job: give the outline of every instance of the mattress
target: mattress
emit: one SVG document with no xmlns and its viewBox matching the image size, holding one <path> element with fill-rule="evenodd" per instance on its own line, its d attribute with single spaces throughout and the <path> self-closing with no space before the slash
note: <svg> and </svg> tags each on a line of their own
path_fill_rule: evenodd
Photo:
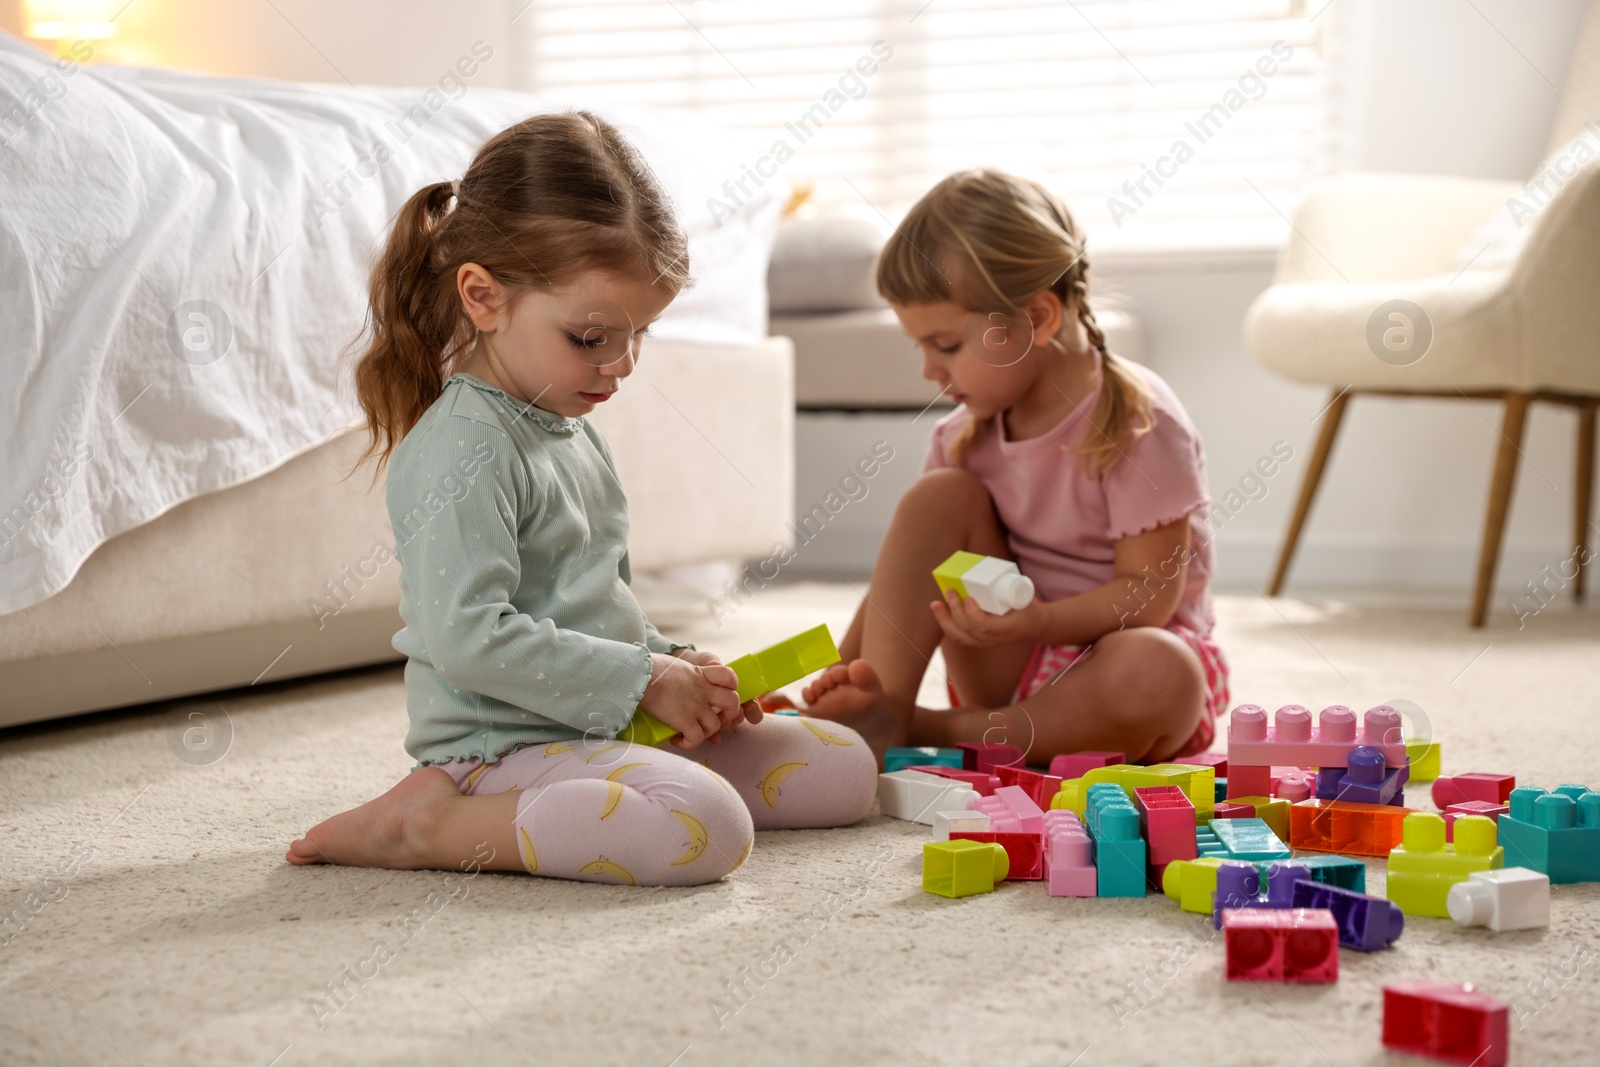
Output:
<svg viewBox="0 0 1600 1067">
<path fill-rule="evenodd" d="M 60 594 L 0 619 L 0 726 L 220 689 L 247 686 L 398 658 L 390 643 L 400 626 L 398 573 L 381 480 L 373 486 L 369 467 L 351 472 L 364 442 L 361 433 L 344 432 L 245 484 L 194 499 L 100 546 Z M 641 362 L 616 398 L 590 417 L 607 437 L 630 503 L 630 560 L 638 574 L 689 564 L 762 555 L 782 536 L 793 511 L 793 436 L 792 348 L 785 339 L 769 338 L 749 347 L 646 341 Z"/>
<path fill-rule="evenodd" d="M 0 114 L 7 116 L 0 159 L 0 320 L 7 333 L 0 359 L 0 502 L 0 615 L 37 604 L 64 587 L 96 547 L 197 497 L 247 482 L 327 444 L 359 419 L 342 351 L 363 328 L 367 272 L 396 209 L 421 185 L 460 176 L 481 141 L 527 115 L 565 106 L 526 94 L 473 87 L 464 72 L 457 91 L 315 85 L 57 61 L 14 37 L 0 32 Z M 694 285 L 651 330 L 662 341 L 750 346 L 766 335 L 765 265 L 787 187 L 771 181 L 730 217 L 714 218 L 708 205 L 743 159 L 742 143 L 701 119 L 661 109 L 596 107 L 638 145 L 667 188 L 688 231 Z"/>
</svg>

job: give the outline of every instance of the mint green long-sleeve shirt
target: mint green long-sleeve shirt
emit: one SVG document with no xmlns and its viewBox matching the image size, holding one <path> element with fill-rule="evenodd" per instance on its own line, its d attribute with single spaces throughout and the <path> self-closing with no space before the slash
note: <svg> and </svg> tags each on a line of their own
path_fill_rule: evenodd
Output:
<svg viewBox="0 0 1600 1067">
<path fill-rule="evenodd" d="M 650 677 L 650 654 L 685 647 L 663 638 L 646 619 L 629 586 L 627 504 L 605 440 L 587 420 L 559 416 L 519 402 L 474 376 L 459 372 L 446 381 L 442 394 L 394 450 L 389 463 L 387 502 L 401 568 L 401 629 L 392 645 L 407 657 L 405 676 L 410 727 L 405 746 L 418 765 L 476 756 L 493 763 L 518 744 L 614 735 L 630 720 Z"/>
</svg>

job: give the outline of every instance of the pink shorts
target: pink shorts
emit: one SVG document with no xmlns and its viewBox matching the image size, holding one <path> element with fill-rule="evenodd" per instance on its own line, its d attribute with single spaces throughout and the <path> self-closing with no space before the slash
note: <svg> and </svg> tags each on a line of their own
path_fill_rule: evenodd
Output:
<svg viewBox="0 0 1600 1067">
<path fill-rule="evenodd" d="M 1227 707 L 1230 698 L 1228 666 L 1220 646 L 1183 625 L 1174 623 L 1165 628 L 1183 639 L 1197 655 L 1204 669 L 1207 688 L 1207 698 L 1199 725 L 1174 758 L 1206 751 L 1214 741 L 1217 718 Z M 1019 703 L 1040 691 L 1087 654 L 1092 645 L 1035 645 L 1012 699 L 1012 703 Z M 949 693 L 953 707 L 958 703 L 952 686 Z"/>
</svg>

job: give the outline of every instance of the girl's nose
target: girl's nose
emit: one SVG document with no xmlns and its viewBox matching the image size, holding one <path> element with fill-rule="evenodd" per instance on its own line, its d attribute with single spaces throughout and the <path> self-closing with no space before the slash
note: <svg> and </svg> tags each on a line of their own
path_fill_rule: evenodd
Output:
<svg viewBox="0 0 1600 1067">
<path fill-rule="evenodd" d="M 637 347 L 631 346 L 625 350 L 625 355 L 611 362 L 597 367 L 604 376 L 624 378 L 632 374 L 637 362 Z"/>
</svg>

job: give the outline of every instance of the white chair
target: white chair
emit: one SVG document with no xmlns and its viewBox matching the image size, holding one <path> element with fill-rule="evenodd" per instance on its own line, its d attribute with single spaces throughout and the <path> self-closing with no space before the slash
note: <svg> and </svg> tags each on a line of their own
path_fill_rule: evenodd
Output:
<svg viewBox="0 0 1600 1067">
<path fill-rule="evenodd" d="M 1560 186 L 1518 232 L 1507 204 L 1515 196 L 1536 207 L 1520 182 L 1349 172 L 1314 185 L 1295 213 L 1291 237 L 1280 257 L 1273 284 L 1253 303 L 1245 322 L 1246 345 L 1260 362 L 1287 377 L 1333 388 L 1269 590 L 1279 594 L 1348 402 L 1356 394 L 1504 400 L 1504 412 L 1469 620 L 1473 628 L 1484 624 L 1530 402 L 1546 400 L 1579 410 L 1573 545 L 1580 567 L 1571 587 L 1582 598 L 1600 382 L 1600 173 L 1600 160 L 1550 179 Z M 1551 143 L 1552 156 L 1585 135 L 1600 151 L 1600 3 L 1591 3 L 1578 40 Z M 1462 266 L 1481 227 L 1482 262 Z M 1499 215 L 1499 239 L 1485 223 Z"/>
</svg>

